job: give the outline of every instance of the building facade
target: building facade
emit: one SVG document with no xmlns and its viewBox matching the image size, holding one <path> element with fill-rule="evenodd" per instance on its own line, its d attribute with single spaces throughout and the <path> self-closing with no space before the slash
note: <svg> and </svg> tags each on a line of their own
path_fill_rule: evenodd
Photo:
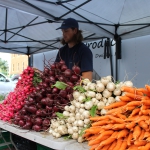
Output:
<svg viewBox="0 0 150 150">
<path fill-rule="evenodd" d="M 17 74 L 21 74 L 23 70 L 27 68 L 28 64 L 28 56 L 26 55 L 15 54 L 11 54 L 11 60 L 10 65 L 11 63 L 10 68 L 10 75 Z"/>
</svg>

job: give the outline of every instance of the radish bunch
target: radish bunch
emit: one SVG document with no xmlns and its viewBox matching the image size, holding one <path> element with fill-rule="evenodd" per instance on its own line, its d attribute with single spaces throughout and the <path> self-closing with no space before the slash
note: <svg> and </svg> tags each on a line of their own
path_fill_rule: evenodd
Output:
<svg viewBox="0 0 150 150">
<path fill-rule="evenodd" d="M 62 61 L 52 64 L 45 64 L 44 71 L 40 72 L 41 82 L 37 84 L 35 89 L 33 93 L 32 93 L 25 99 L 23 108 L 18 112 L 14 118 L 14 124 L 19 125 L 21 128 L 26 129 L 32 129 L 36 131 L 40 131 L 44 130 L 44 131 L 48 129 L 50 125 L 50 120 L 54 118 L 56 118 L 56 114 L 57 112 L 61 112 L 64 110 L 64 106 L 65 106 L 70 103 L 70 100 L 72 100 L 73 86 L 77 84 L 80 79 L 80 68 L 76 66 L 73 67 L 72 70 L 68 69 L 64 61 L 60 60 Z"/>
<path fill-rule="evenodd" d="M 10 92 L 9 94 L 0 106 L 1 113 L 0 114 L 0 119 L 4 121 L 9 121 L 14 117 L 15 113 L 16 113 L 24 106 L 25 102 L 25 100 L 31 92 L 32 93 L 35 89 L 35 88 L 33 84 L 33 80 L 34 74 L 35 73 L 33 68 L 29 67 L 26 68 L 21 75 L 21 79 L 18 82 L 13 92 Z"/>
</svg>

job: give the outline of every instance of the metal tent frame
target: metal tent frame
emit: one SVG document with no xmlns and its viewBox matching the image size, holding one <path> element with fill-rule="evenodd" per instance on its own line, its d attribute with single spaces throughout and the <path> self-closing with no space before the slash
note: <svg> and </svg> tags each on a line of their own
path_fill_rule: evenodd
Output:
<svg viewBox="0 0 150 150">
<path fill-rule="evenodd" d="M 72 13 L 78 17 L 77 21 L 79 22 L 79 23 L 92 25 L 92 27 L 102 31 L 105 33 L 107 33 L 106 36 L 102 36 L 97 34 L 93 32 L 85 37 L 84 38 L 85 41 L 90 41 L 103 38 L 112 38 L 117 41 L 117 38 L 121 37 L 122 38 L 126 35 L 145 29 L 150 27 L 150 23 L 149 22 L 141 23 L 113 23 L 104 19 L 101 21 L 106 20 L 104 22 L 97 22 L 89 19 L 83 15 L 77 12 L 76 10 L 86 10 L 82 7 L 93 2 L 94 4 L 94 0 L 81 0 L 79 4 L 75 5 L 71 3 L 76 1 L 74 0 L 29 0 L 17 0 L 19 1 L 14 0 L 10 2 L 10 0 L 5 0 L 7 1 L 3 2 L 0 0 L 0 6 L 4 8 L 5 8 L 5 27 L 4 29 L 0 28 L 1 33 L 0 34 L 0 44 L 3 43 L 7 44 L 9 43 L 13 44 L 14 43 L 30 43 L 32 42 L 37 43 L 33 46 L 20 46 L 21 47 L 12 46 L 8 48 L 9 47 L 4 47 L 0 45 L 0 51 L 5 50 L 7 50 L 4 48 L 6 48 L 11 51 L 17 53 L 28 54 L 26 55 L 34 54 L 40 52 L 44 52 L 40 50 L 46 49 L 46 51 L 57 49 L 59 48 L 60 37 L 59 37 L 55 39 L 42 39 L 38 40 L 31 37 L 20 34 L 20 32 L 26 29 L 31 27 L 38 26 L 46 24 L 50 24 L 50 29 L 52 23 L 58 23 L 60 24 L 68 15 Z M 33 8 L 35 11 L 35 16 L 37 12 L 41 13 L 42 18 L 45 15 L 44 21 L 33 23 L 40 17 L 36 15 L 33 19 L 24 25 L 22 25 L 15 27 L 8 27 L 8 21 L 9 9 L 13 9 L 15 11 L 21 11 L 13 5 L 14 4 L 12 3 L 17 4 L 17 3 L 22 5 L 26 8 L 27 7 Z M 60 16 L 56 15 L 54 15 L 36 5 L 35 6 L 36 2 L 41 2 L 44 8 L 47 4 L 51 7 L 55 6 L 56 7 L 60 7 L 65 9 L 65 13 L 64 11 Z M 118 33 L 120 27 L 132 27 L 135 26 L 140 26 L 135 29 L 126 32 L 120 33 Z M 12 40 L 14 36 L 18 36 L 25 39 L 26 40 Z M 26 49 L 26 51 L 21 52 L 21 50 L 19 53 L 19 49 Z M 113 32 L 109 30 L 109 26 L 113 28 Z M 73 8 L 69 8 L 67 4 L 69 4 L 69 6 L 73 5 Z M 40 46 L 34 46 L 37 45 L 40 44 L 41 46 L 42 47 L 38 48 Z M 122 3 L 125 3 L 125 0 L 122 0 Z M 124 8 L 125 7 L 122 7 L 121 14 Z M 5 39 L 1 39 L 2 35 L 4 35 L 3 38 Z M 11 34 L 10 38 L 7 34 Z M 28 49 L 27 51 L 28 47 L 30 47 L 30 49 L 29 51 Z M 96 17 L 96 14 L 92 15 Z M 90 10 L 88 13 L 90 14 Z M 108 29 L 106 28 L 104 27 L 108 27 Z M 33 51 L 30 50 L 34 49 Z M 136 0 L 134 0 L 135 3 Z M 113 1 L 116 2 L 115 0 Z"/>
<path fill-rule="evenodd" d="M 150 13 L 148 9 L 150 5 L 150 0 L 142 0 L 144 1 L 136 0 L 131 1 L 129 0 L 119 0 L 121 1 L 113 0 L 52 0 L 0 0 L 0 11 L 3 12 L 3 16 L 4 18 L 0 20 L 0 51 L 2 52 L 17 53 L 29 55 L 57 49 L 60 49 L 61 32 L 54 30 L 61 24 L 63 20 L 69 17 L 73 17 L 79 22 L 79 26 L 81 26 L 81 30 L 83 30 L 84 42 L 96 40 L 104 38 L 110 38 L 116 40 L 116 79 L 118 78 L 117 75 L 118 59 L 121 59 L 121 40 L 127 39 L 140 36 L 149 35 L 150 33 Z M 16 20 L 10 21 L 11 17 L 9 17 L 12 13 L 16 14 Z M 42 35 L 37 38 L 32 30 L 34 30 L 34 28 L 38 35 Z M 13 25 L 13 21 L 18 23 L 18 25 Z M 47 35 L 52 32 L 51 36 Z M 19 19 L 18 14 L 21 14 Z M 142 8 L 142 12 L 140 8 Z"/>
</svg>

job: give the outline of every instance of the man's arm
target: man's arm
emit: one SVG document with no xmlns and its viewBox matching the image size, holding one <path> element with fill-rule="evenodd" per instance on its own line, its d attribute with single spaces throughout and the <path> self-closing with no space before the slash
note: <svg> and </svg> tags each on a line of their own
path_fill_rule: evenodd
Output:
<svg viewBox="0 0 150 150">
<path fill-rule="evenodd" d="M 82 72 L 82 77 L 84 78 L 88 78 L 91 82 L 92 80 L 92 71 L 87 71 L 89 72 Z"/>
</svg>

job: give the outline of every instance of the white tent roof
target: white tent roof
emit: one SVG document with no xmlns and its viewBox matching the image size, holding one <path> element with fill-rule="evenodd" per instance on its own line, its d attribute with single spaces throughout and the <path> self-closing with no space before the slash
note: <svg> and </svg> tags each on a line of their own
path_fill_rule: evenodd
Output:
<svg viewBox="0 0 150 150">
<path fill-rule="evenodd" d="M 54 30 L 60 26 L 63 20 L 69 17 L 75 18 L 79 23 L 80 29 L 83 30 L 85 41 L 89 41 L 106 37 L 111 38 L 117 37 L 119 36 L 123 39 L 127 39 L 135 37 L 142 36 L 150 34 L 150 0 L 98 0 L 0 0 L 0 15 L 1 13 L 0 22 L 0 51 L 3 52 L 15 53 L 33 54 L 46 51 L 52 50 L 61 47 L 60 40 L 62 35 L 61 30 Z"/>
</svg>

